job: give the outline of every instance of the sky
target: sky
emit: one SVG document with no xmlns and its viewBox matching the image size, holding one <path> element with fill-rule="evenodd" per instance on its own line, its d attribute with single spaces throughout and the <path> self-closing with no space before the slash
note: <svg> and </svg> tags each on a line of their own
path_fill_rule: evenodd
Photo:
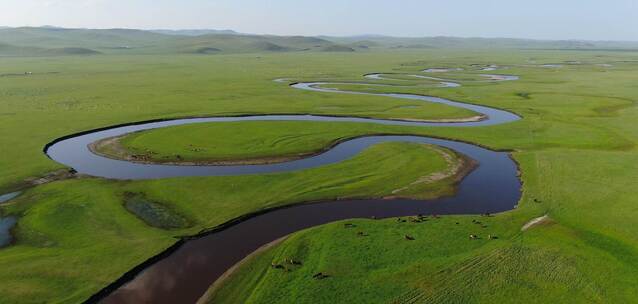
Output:
<svg viewBox="0 0 638 304">
<path fill-rule="evenodd" d="M 144 0 L 0 0 L 0 26 L 34 26 L 49 25 L 78 28 L 195 29 L 230 29 L 246 33 L 286 35 L 324 35 L 343 36 L 373 34 L 409 37 L 422 36 L 496 37 L 544 39 L 624 40 L 638 41 L 638 0 L 382 0 Z"/>
</svg>

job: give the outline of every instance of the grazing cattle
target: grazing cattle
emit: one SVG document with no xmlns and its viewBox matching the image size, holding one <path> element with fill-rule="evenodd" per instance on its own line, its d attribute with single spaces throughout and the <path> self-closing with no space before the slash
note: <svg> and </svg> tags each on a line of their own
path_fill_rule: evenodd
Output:
<svg viewBox="0 0 638 304">
<path fill-rule="evenodd" d="M 404 236 L 406 240 L 415 240 L 414 237 L 407 235 Z"/>
<path fill-rule="evenodd" d="M 470 234 L 469 237 L 469 239 L 474 240 L 474 239 L 478 239 L 478 236 L 473 234 Z"/>
</svg>

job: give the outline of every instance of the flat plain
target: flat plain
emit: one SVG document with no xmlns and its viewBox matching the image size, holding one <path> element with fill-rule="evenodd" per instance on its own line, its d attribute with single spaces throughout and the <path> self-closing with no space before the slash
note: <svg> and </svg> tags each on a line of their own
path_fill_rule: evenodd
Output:
<svg viewBox="0 0 638 304">
<path fill-rule="evenodd" d="M 77 132 L 131 122 L 166 118 L 271 114 L 310 114 L 425 120 L 468 118 L 476 113 L 449 106 L 383 97 L 302 91 L 272 80 L 351 82 L 369 82 L 393 86 L 332 85 L 346 90 L 423 94 L 506 109 L 523 117 L 519 121 L 502 125 L 471 128 L 387 126 L 375 124 L 303 122 L 241 122 L 179 126 L 139 133 L 124 138 L 121 145 L 133 153 L 173 161 L 177 159 L 224 161 L 269 159 L 314 153 L 344 139 L 373 134 L 412 134 L 448 138 L 475 143 L 496 150 L 508 150 L 519 165 L 523 196 L 516 209 L 487 217 L 475 215 L 446 216 L 423 222 L 359 219 L 328 224 L 295 233 L 276 245 L 250 257 L 207 294 L 214 303 L 381 303 L 578 302 L 633 303 L 638 297 L 638 233 L 635 184 L 638 179 L 637 72 L 638 52 L 531 50 L 402 49 L 364 52 L 263 53 L 204 55 L 118 55 L 0 58 L 4 75 L 0 80 L 0 136 L 3 140 L 0 156 L 0 194 L 22 189 L 22 195 L 0 206 L 0 215 L 18 217 L 11 246 L 0 249 L 0 299 L 1 303 L 81 302 L 140 263 L 175 243 L 175 237 L 190 235 L 248 213 L 271 207 L 322 200 L 392 196 L 394 190 L 411 185 L 401 195 L 414 198 L 434 197 L 454 192 L 454 178 L 413 185 L 420 177 L 447 169 L 445 159 L 432 146 L 398 143 L 377 145 L 342 163 L 290 173 L 218 177 L 192 177 L 137 181 L 111 180 L 84 176 L 33 186 L 33 179 L 65 168 L 47 157 L 42 148 L 54 139 Z M 362 75 L 374 72 L 418 74 L 431 67 L 462 67 L 466 71 L 444 75 L 464 84 L 457 88 L 437 88 L 431 80 L 366 80 Z M 169 219 L 179 216 L 181 224 L 170 228 L 154 226 L 124 204 L 129 193 L 139 193 L 159 205 Z M 517 75 L 521 79 L 509 82 L 481 82 L 472 64 L 507 67 L 494 73 Z M 291 257 L 304 262 L 287 273 L 270 266 Z M 363 238 L 343 229 L 346 222 L 369 235 Z M 312 279 L 318 271 L 331 275 L 325 280 Z M 527 222 L 546 215 L 545 219 L 522 230 Z M 481 239 L 467 239 L 469 234 L 478 234 Z M 560 63 L 560 67 L 541 66 Z"/>
</svg>

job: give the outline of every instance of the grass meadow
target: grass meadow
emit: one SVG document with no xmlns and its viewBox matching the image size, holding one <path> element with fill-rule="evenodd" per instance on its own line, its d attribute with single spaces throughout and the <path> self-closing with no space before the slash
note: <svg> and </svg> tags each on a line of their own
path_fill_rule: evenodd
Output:
<svg viewBox="0 0 638 304">
<path fill-rule="evenodd" d="M 374 72 L 415 73 L 429 67 L 467 67 L 471 64 L 495 64 L 509 68 L 493 72 L 521 76 L 518 81 L 492 83 L 468 81 L 458 88 L 436 88 L 426 81 L 392 87 L 390 91 L 423 94 L 506 109 L 521 115 L 523 120 L 503 125 L 473 128 L 409 127 L 345 123 L 251 122 L 181 126 L 137 134 L 124 139 L 125 145 L 135 151 L 154 150 L 159 159 L 178 154 L 194 159 L 232 160 L 296 155 L 313 152 L 345 138 L 378 133 L 430 135 L 467 141 L 495 149 L 509 150 L 520 166 L 524 194 L 516 209 L 490 217 L 448 216 L 419 223 L 384 220 L 349 220 L 370 236 L 361 239 L 337 222 L 298 232 L 272 248 L 250 257 L 228 278 L 209 291 L 209 300 L 218 303 L 335 303 L 425 302 L 430 303 L 535 303 L 558 302 L 585 303 L 632 303 L 638 300 L 638 217 L 636 183 L 638 179 L 638 125 L 637 53 L 593 51 L 401 50 L 358 53 L 309 53 L 214 55 L 117 55 L 15 58 L 0 58 L 0 68 L 12 76 L 0 77 L 0 194 L 23 189 L 23 195 L 0 206 L 0 214 L 18 216 L 14 244 L 0 250 L 0 303 L 79 303 L 119 277 L 123 273 L 174 243 L 175 237 L 190 234 L 264 208 L 315 200 L 385 196 L 426 174 L 446 169 L 445 160 L 430 146 L 396 143 L 377 145 L 342 163 L 290 173 L 225 177 L 193 177 L 140 181 L 120 181 L 86 177 L 27 187 L 29 180 L 63 168 L 41 152 L 46 143 L 68 134 L 116 124 L 162 118 L 280 113 L 302 113 L 412 119 L 468 118 L 474 113 L 446 106 L 380 97 L 299 91 L 271 80 L 285 77 L 291 81 L 364 81 L 363 74 Z M 126 193 L 139 193 L 182 216 L 189 225 L 175 230 L 151 226 L 125 208 Z M 437 196 L 454 190 L 449 179 L 405 192 L 410 195 Z M 269 265 L 291 256 L 304 264 L 286 273 Z M 521 227 L 531 219 L 548 214 L 547 220 L 522 232 Z M 348 89 L 388 92 L 388 87 L 341 86 Z M 559 63 L 580 61 L 557 68 L 540 67 L 544 63 Z M 317 271 L 331 274 L 326 280 L 312 279 Z M 474 81 L 473 71 L 453 76 Z M 401 79 L 375 82 L 390 84 L 405 83 Z M 482 235 L 480 240 L 468 240 L 471 233 Z M 189 145 L 203 148 L 189 154 Z M 414 241 L 403 240 L 405 233 L 414 236 Z M 487 228 L 479 227 L 471 220 L 480 220 Z"/>
</svg>

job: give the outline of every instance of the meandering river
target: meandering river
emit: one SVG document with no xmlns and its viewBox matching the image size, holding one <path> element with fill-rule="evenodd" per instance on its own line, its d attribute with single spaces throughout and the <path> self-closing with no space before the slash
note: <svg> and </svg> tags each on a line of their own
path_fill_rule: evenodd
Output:
<svg viewBox="0 0 638 304">
<path fill-rule="evenodd" d="M 313 121 L 370 123 L 387 125 L 467 127 L 496 125 L 515 121 L 521 118 L 516 114 L 496 108 L 454 101 L 438 97 L 409 94 L 380 94 L 329 89 L 330 82 L 291 83 L 292 88 L 324 93 L 357 94 L 381 96 L 444 104 L 471 110 L 482 115 L 482 120 L 451 122 L 429 122 L 309 115 L 255 115 L 251 116 L 194 118 L 141 122 L 101 129 L 68 136 L 55 141 L 45 147 L 45 153 L 52 159 L 75 169 L 78 173 L 114 179 L 151 179 L 184 176 L 211 176 L 283 172 L 305 169 L 339 162 L 352 157 L 366 148 L 378 143 L 399 141 L 432 144 L 452 149 L 477 161 L 480 165 L 460 182 L 455 196 L 423 201 L 399 199 L 386 200 L 380 199 L 331 201 L 298 205 L 263 211 L 239 218 L 190 240 L 182 240 L 165 252 L 132 270 L 91 298 L 86 302 L 123 303 L 194 303 L 216 279 L 231 267 L 261 246 L 291 233 L 307 228 L 339 220 L 357 218 L 382 218 L 423 214 L 470 214 L 502 212 L 514 208 L 520 197 L 520 184 L 516 165 L 507 152 L 498 152 L 467 143 L 423 136 L 366 136 L 343 141 L 324 153 L 306 158 L 277 164 L 221 166 L 201 166 L 142 164 L 102 157 L 91 152 L 87 145 L 102 139 L 139 131 L 185 124 L 236 121 Z M 484 75 L 487 81 L 517 80 L 516 75 Z M 440 86 L 455 87 L 461 85 L 453 80 L 423 76 L 440 82 Z M 383 74 L 368 74 L 367 79 L 383 79 Z"/>
</svg>

